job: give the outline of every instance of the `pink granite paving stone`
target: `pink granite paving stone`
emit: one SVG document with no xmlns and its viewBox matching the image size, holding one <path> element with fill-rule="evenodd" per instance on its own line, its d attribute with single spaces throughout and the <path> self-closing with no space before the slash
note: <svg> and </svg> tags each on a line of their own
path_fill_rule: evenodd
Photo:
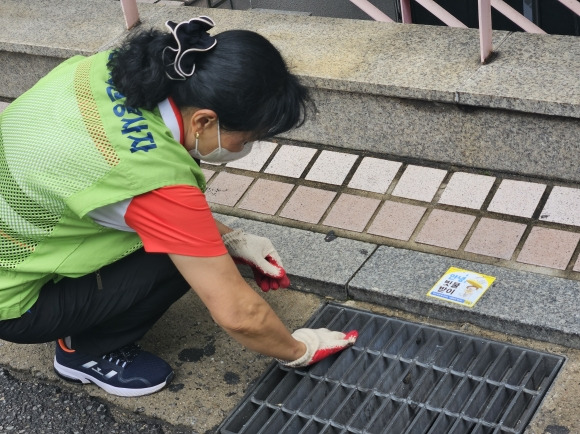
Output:
<svg viewBox="0 0 580 434">
<path fill-rule="evenodd" d="M 380 200 L 376 199 L 357 196 L 346 194 L 342 194 L 335 203 L 327 216 L 323 222 L 326 225 L 358 232 L 362 232 L 377 208 L 380 204 Z"/>
<path fill-rule="evenodd" d="M 525 224 L 504 221 L 486 218 L 482 218 L 471 236 L 464 251 L 479 254 L 509 260 L 512 256 L 526 228 Z"/>
<path fill-rule="evenodd" d="M 406 241 L 408 241 L 425 212 L 426 208 L 418 206 L 391 201 L 386 200 L 367 232 L 370 234 Z"/>
<path fill-rule="evenodd" d="M 488 207 L 488 211 L 510 215 L 531 218 L 547 186 L 543 184 L 512 180 L 503 180 L 500 185 Z"/>
<path fill-rule="evenodd" d="M 470 229 L 476 217 L 470 215 L 435 209 L 431 213 L 415 240 L 416 242 L 456 250 L 459 248 Z"/>
<path fill-rule="evenodd" d="M 206 180 L 207 183 L 213 176 L 216 172 L 215 171 L 203 168 L 202 169 L 201 168 L 202 172 L 203 173 Z"/>
<path fill-rule="evenodd" d="M 205 192 L 206 198 L 208 202 L 230 206 L 234 206 L 255 178 L 225 172 L 221 172 L 211 181 Z"/>
<path fill-rule="evenodd" d="M 368 157 L 364 157 L 348 185 L 351 188 L 385 194 L 402 164 L 403 163 Z"/>
<path fill-rule="evenodd" d="M 461 172 L 458 172 L 453 174 L 441 196 L 439 203 L 461 207 L 476 209 L 480 209 L 495 181 L 495 177 Z"/>
<path fill-rule="evenodd" d="M 563 270 L 567 267 L 576 248 L 580 239 L 580 234 L 554 229 L 539 227 L 533 227 L 517 259 L 518 262 Z"/>
<path fill-rule="evenodd" d="M 248 191 L 244 198 L 240 202 L 238 206 L 239 208 L 253 211 L 265 214 L 274 215 L 280 207 L 286 198 L 294 187 L 294 185 L 280 182 L 262 179 L 258 179 Z"/>
<path fill-rule="evenodd" d="M 555 186 L 550 194 L 548 199 L 540 215 L 540 220 L 576 226 L 580 226 L 580 189 L 556 186 Z"/>
<path fill-rule="evenodd" d="M 345 153 L 341 153 L 332 151 L 322 151 L 311 168 L 306 176 L 306 180 L 314 181 L 336 185 L 341 185 L 358 157 L 357 155 Z"/>
<path fill-rule="evenodd" d="M 259 172 L 270 157 L 277 146 L 276 143 L 264 141 L 257 141 L 253 144 L 251 153 L 238 160 L 226 164 L 227 167 Z"/>
<path fill-rule="evenodd" d="M 447 173 L 445 170 L 418 166 L 413 165 L 409 165 L 399 180 L 392 194 L 395 196 L 422 201 L 430 202 L 438 190 L 440 185 Z"/>
<path fill-rule="evenodd" d="M 334 192 L 303 186 L 298 186 L 278 216 L 309 223 L 318 223 L 337 194 Z"/>
<path fill-rule="evenodd" d="M 295 178 L 299 178 L 302 174 L 317 151 L 316 149 L 312 148 L 289 145 L 283 145 L 276 153 L 275 155 L 264 171 L 266 173 Z"/>
</svg>

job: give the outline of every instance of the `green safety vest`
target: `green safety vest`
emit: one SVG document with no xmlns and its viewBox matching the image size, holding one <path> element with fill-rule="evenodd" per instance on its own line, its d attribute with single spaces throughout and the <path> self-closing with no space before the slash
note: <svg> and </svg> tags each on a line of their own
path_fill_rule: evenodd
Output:
<svg viewBox="0 0 580 434">
<path fill-rule="evenodd" d="M 205 180 L 200 168 L 173 136 L 156 109 L 152 111 L 132 109 L 124 105 L 124 98 L 112 85 L 107 67 L 110 52 L 103 52 L 90 57 L 76 56 L 58 66 L 32 88 L 9 105 L 0 116 L 0 320 L 19 317 L 35 303 L 42 287 L 46 282 L 64 277 L 78 277 L 92 272 L 123 257 L 142 246 L 138 234 L 102 227 L 86 215 L 93 210 L 164 186 L 175 185 L 193 185 L 205 190 Z"/>
</svg>

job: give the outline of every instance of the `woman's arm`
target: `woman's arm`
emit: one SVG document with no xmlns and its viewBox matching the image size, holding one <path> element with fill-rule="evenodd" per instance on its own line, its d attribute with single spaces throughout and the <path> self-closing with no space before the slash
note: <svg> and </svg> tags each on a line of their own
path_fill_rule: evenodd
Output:
<svg viewBox="0 0 580 434">
<path fill-rule="evenodd" d="M 215 220 L 219 232 L 221 236 L 225 235 L 225 234 L 233 231 L 233 229 L 220 222 L 217 220 Z"/>
<path fill-rule="evenodd" d="M 265 300 L 261 297 L 246 283 L 229 255 L 225 255 L 214 257 L 197 257 L 169 254 L 170 257 L 180 272 L 205 304 L 216 323 L 237 341 L 246 347 L 262 354 L 288 361 L 296 360 L 306 353 L 306 345 L 294 338 Z"/>
</svg>

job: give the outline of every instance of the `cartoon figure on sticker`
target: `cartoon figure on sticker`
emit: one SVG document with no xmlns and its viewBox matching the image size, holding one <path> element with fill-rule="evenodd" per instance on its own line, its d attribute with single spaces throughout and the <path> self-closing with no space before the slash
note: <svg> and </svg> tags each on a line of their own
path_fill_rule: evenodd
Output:
<svg viewBox="0 0 580 434">
<path fill-rule="evenodd" d="M 487 286 L 487 281 L 484 279 L 480 277 L 473 277 L 475 278 L 465 280 L 468 285 L 467 285 L 464 290 L 463 295 L 464 298 L 471 298 L 471 296 L 479 290 Z"/>
</svg>

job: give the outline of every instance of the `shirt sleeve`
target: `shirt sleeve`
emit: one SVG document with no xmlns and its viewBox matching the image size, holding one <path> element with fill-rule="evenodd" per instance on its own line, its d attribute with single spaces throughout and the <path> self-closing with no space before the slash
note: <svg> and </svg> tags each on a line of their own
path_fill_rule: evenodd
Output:
<svg viewBox="0 0 580 434">
<path fill-rule="evenodd" d="M 125 215 L 125 221 L 142 239 L 146 251 L 154 253 L 169 253 L 189 256 L 206 257 L 218 256 L 226 254 L 227 250 L 223 242 L 208 204 L 203 193 L 198 188 L 185 185 L 165 187 L 134 197 L 127 208 Z"/>
</svg>

